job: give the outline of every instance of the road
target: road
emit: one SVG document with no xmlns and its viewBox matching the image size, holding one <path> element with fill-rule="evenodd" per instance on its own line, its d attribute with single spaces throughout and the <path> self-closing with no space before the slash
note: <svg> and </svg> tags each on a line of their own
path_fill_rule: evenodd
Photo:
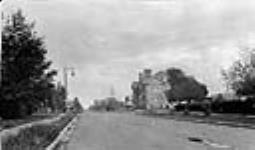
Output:
<svg viewBox="0 0 255 150">
<path fill-rule="evenodd" d="M 149 117 L 136 115 L 132 113 L 110 113 L 86 112 L 81 115 L 79 122 L 67 146 L 67 150 L 255 150 L 255 130 L 242 128 L 236 128 L 225 126 L 202 124 L 191 122 Z"/>
</svg>

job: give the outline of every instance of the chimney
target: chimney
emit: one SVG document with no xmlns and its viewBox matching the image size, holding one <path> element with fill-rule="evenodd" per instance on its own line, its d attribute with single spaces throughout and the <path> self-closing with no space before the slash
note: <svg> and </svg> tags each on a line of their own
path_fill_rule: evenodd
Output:
<svg viewBox="0 0 255 150">
<path fill-rule="evenodd" d="M 152 73 L 152 70 L 150 69 L 144 69 L 144 76 L 147 77 L 151 77 Z"/>
</svg>

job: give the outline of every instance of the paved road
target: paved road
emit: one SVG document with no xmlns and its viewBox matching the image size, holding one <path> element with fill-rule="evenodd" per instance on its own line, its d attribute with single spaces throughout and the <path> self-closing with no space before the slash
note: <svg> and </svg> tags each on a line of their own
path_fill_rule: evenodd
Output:
<svg viewBox="0 0 255 150">
<path fill-rule="evenodd" d="M 169 120 L 158 118 L 154 118 L 142 116 L 138 116 L 131 113 L 107 113 L 85 112 L 81 117 L 77 128 L 73 134 L 72 138 L 67 147 L 68 150 L 255 150 L 255 130 L 240 128 L 233 128 L 225 126 L 220 126 L 179 121 L 173 120 Z"/>
</svg>

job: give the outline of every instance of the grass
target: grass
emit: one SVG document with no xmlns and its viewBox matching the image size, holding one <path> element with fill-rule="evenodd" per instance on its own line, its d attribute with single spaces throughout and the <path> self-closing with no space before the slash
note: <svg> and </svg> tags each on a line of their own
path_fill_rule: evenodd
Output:
<svg viewBox="0 0 255 150">
<path fill-rule="evenodd" d="M 20 119 L 14 119 L 4 120 L 0 120 L 0 131 L 4 129 L 6 129 L 18 126 L 24 124 L 32 122 L 41 120 L 46 119 L 50 119 L 55 117 L 59 114 L 36 114 L 31 116 L 30 116 Z"/>
<path fill-rule="evenodd" d="M 59 133 L 71 120 L 75 115 L 76 114 L 73 114 L 69 113 L 59 120 L 53 122 L 49 124 L 40 124 L 34 125 L 31 127 L 23 129 L 18 133 L 18 135 L 13 136 L 9 136 L 2 141 L 2 148 L 8 150 L 14 149 L 17 150 L 43 150 L 48 145 L 57 137 Z"/>
</svg>

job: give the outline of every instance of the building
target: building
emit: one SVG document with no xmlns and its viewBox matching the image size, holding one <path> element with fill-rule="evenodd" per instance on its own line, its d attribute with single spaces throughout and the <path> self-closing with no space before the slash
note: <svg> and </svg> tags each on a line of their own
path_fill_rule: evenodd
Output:
<svg viewBox="0 0 255 150">
<path fill-rule="evenodd" d="M 145 69 L 143 72 L 139 73 L 139 77 L 138 81 L 134 82 L 133 82 L 132 86 L 133 94 L 133 102 L 136 106 L 138 108 L 154 109 L 158 109 L 166 107 L 168 105 L 168 101 L 166 95 L 165 96 L 165 91 L 170 89 L 170 86 L 167 81 L 167 76 L 165 72 L 159 72 L 155 74 L 152 74 L 152 71 L 149 69 Z"/>
</svg>

